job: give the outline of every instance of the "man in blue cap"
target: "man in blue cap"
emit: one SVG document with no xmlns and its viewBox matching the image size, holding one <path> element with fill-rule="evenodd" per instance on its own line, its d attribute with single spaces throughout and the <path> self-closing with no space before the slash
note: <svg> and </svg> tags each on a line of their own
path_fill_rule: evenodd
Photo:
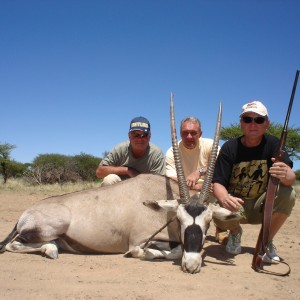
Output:
<svg viewBox="0 0 300 300">
<path fill-rule="evenodd" d="M 100 163 L 96 171 L 96 176 L 103 179 L 101 186 L 111 185 L 126 179 L 136 176 L 141 173 L 153 173 L 165 175 L 165 164 L 164 155 L 161 149 L 157 146 L 151 143 L 150 142 L 151 134 L 150 127 L 150 123 L 145 117 L 137 117 L 131 120 L 128 134 L 129 140 L 116 145 Z"/>
</svg>

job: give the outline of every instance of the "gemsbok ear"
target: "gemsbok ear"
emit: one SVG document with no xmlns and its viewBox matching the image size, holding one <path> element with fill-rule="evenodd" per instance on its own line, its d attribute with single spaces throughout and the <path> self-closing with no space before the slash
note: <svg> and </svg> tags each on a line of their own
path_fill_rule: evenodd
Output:
<svg viewBox="0 0 300 300">
<path fill-rule="evenodd" d="M 146 200 L 148 201 L 144 201 L 143 204 L 144 205 L 154 210 L 165 209 L 163 210 L 169 211 L 176 212 L 177 209 L 180 203 L 179 204 L 178 200 Z"/>
<path fill-rule="evenodd" d="M 210 224 L 210 221 L 211 223 L 213 213 L 212 212 L 210 209 L 207 209 L 204 215 L 204 220 L 205 224 Z"/>
<path fill-rule="evenodd" d="M 179 205 L 179 202 L 176 200 L 157 200 L 159 201 L 155 201 L 159 207 L 165 209 L 167 211 L 169 211 L 176 212 Z"/>
</svg>

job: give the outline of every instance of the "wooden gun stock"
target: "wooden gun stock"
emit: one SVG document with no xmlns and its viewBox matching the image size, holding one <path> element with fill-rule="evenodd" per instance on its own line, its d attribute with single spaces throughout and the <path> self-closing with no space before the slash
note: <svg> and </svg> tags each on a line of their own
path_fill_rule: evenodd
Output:
<svg viewBox="0 0 300 300">
<path fill-rule="evenodd" d="M 264 207 L 264 212 L 262 225 L 259 234 L 256 245 L 255 251 L 253 257 L 252 263 L 252 267 L 255 271 L 259 272 L 263 270 L 263 264 L 262 257 L 265 253 L 269 254 L 268 246 L 270 239 L 269 239 L 271 224 L 272 214 L 274 202 L 279 182 L 278 178 L 270 177 L 267 190 Z M 290 269 L 288 273 L 283 275 L 284 276 L 290 274 Z M 275 275 L 276 273 L 273 272 L 271 273 Z"/>
</svg>

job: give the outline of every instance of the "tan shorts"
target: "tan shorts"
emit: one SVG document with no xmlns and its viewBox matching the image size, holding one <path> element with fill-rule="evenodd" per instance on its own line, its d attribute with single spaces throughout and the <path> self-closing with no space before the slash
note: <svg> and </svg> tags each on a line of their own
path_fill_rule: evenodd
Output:
<svg viewBox="0 0 300 300">
<path fill-rule="evenodd" d="M 239 223 L 246 224 L 261 224 L 263 217 L 263 206 L 266 194 L 267 193 L 263 193 L 257 200 L 244 200 L 243 208 L 246 219 L 242 219 L 241 222 L 233 221 L 222 221 L 214 219 L 216 226 L 223 230 L 232 229 L 238 227 Z M 287 187 L 280 184 L 274 201 L 273 212 L 283 213 L 289 217 L 295 204 L 296 194 L 292 186 Z"/>
</svg>

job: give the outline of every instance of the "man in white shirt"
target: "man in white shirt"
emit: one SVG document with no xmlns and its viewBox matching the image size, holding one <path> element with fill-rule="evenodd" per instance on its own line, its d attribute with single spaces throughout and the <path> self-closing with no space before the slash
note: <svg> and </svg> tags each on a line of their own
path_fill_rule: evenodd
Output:
<svg viewBox="0 0 300 300">
<path fill-rule="evenodd" d="M 202 137 L 201 123 L 198 118 L 191 116 L 181 120 L 180 131 L 180 135 L 182 139 L 178 142 L 180 156 L 183 170 L 186 180 L 188 186 L 191 190 L 199 192 L 201 190 L 204 180 L 213 144 L 213 139 L 205 138 Z M 173 151 L 171 146 L 166 153 L 166 176 L 171 178 L 177 181 L 177 174 L 175 166 Z M 227 242 L 228 235 L 227 231 L 223 231 L 216 226 L 216 231 L 215 236 L 217 241 L 223 244 Z M 216 200 L 211 193 L 209 201 L 212 202 L 216 202 Z"/>
<path fill-rule="evenodd" d="M 213 143 L 213 139 L 205 138 L 202 137 L 201 123 L 198 118 L 190 116 L 181 121 L 180 130 L 180 135 L 182 139 L 178 143 L 181 160 L 184 173 L 188 187 L 192 190 L 200 191 L 201 190 L 210 156 Z M 166 151 L 166 176 L 171 178 L 177 181 L 177 177 L 172 146 Z"/>
</svg>

